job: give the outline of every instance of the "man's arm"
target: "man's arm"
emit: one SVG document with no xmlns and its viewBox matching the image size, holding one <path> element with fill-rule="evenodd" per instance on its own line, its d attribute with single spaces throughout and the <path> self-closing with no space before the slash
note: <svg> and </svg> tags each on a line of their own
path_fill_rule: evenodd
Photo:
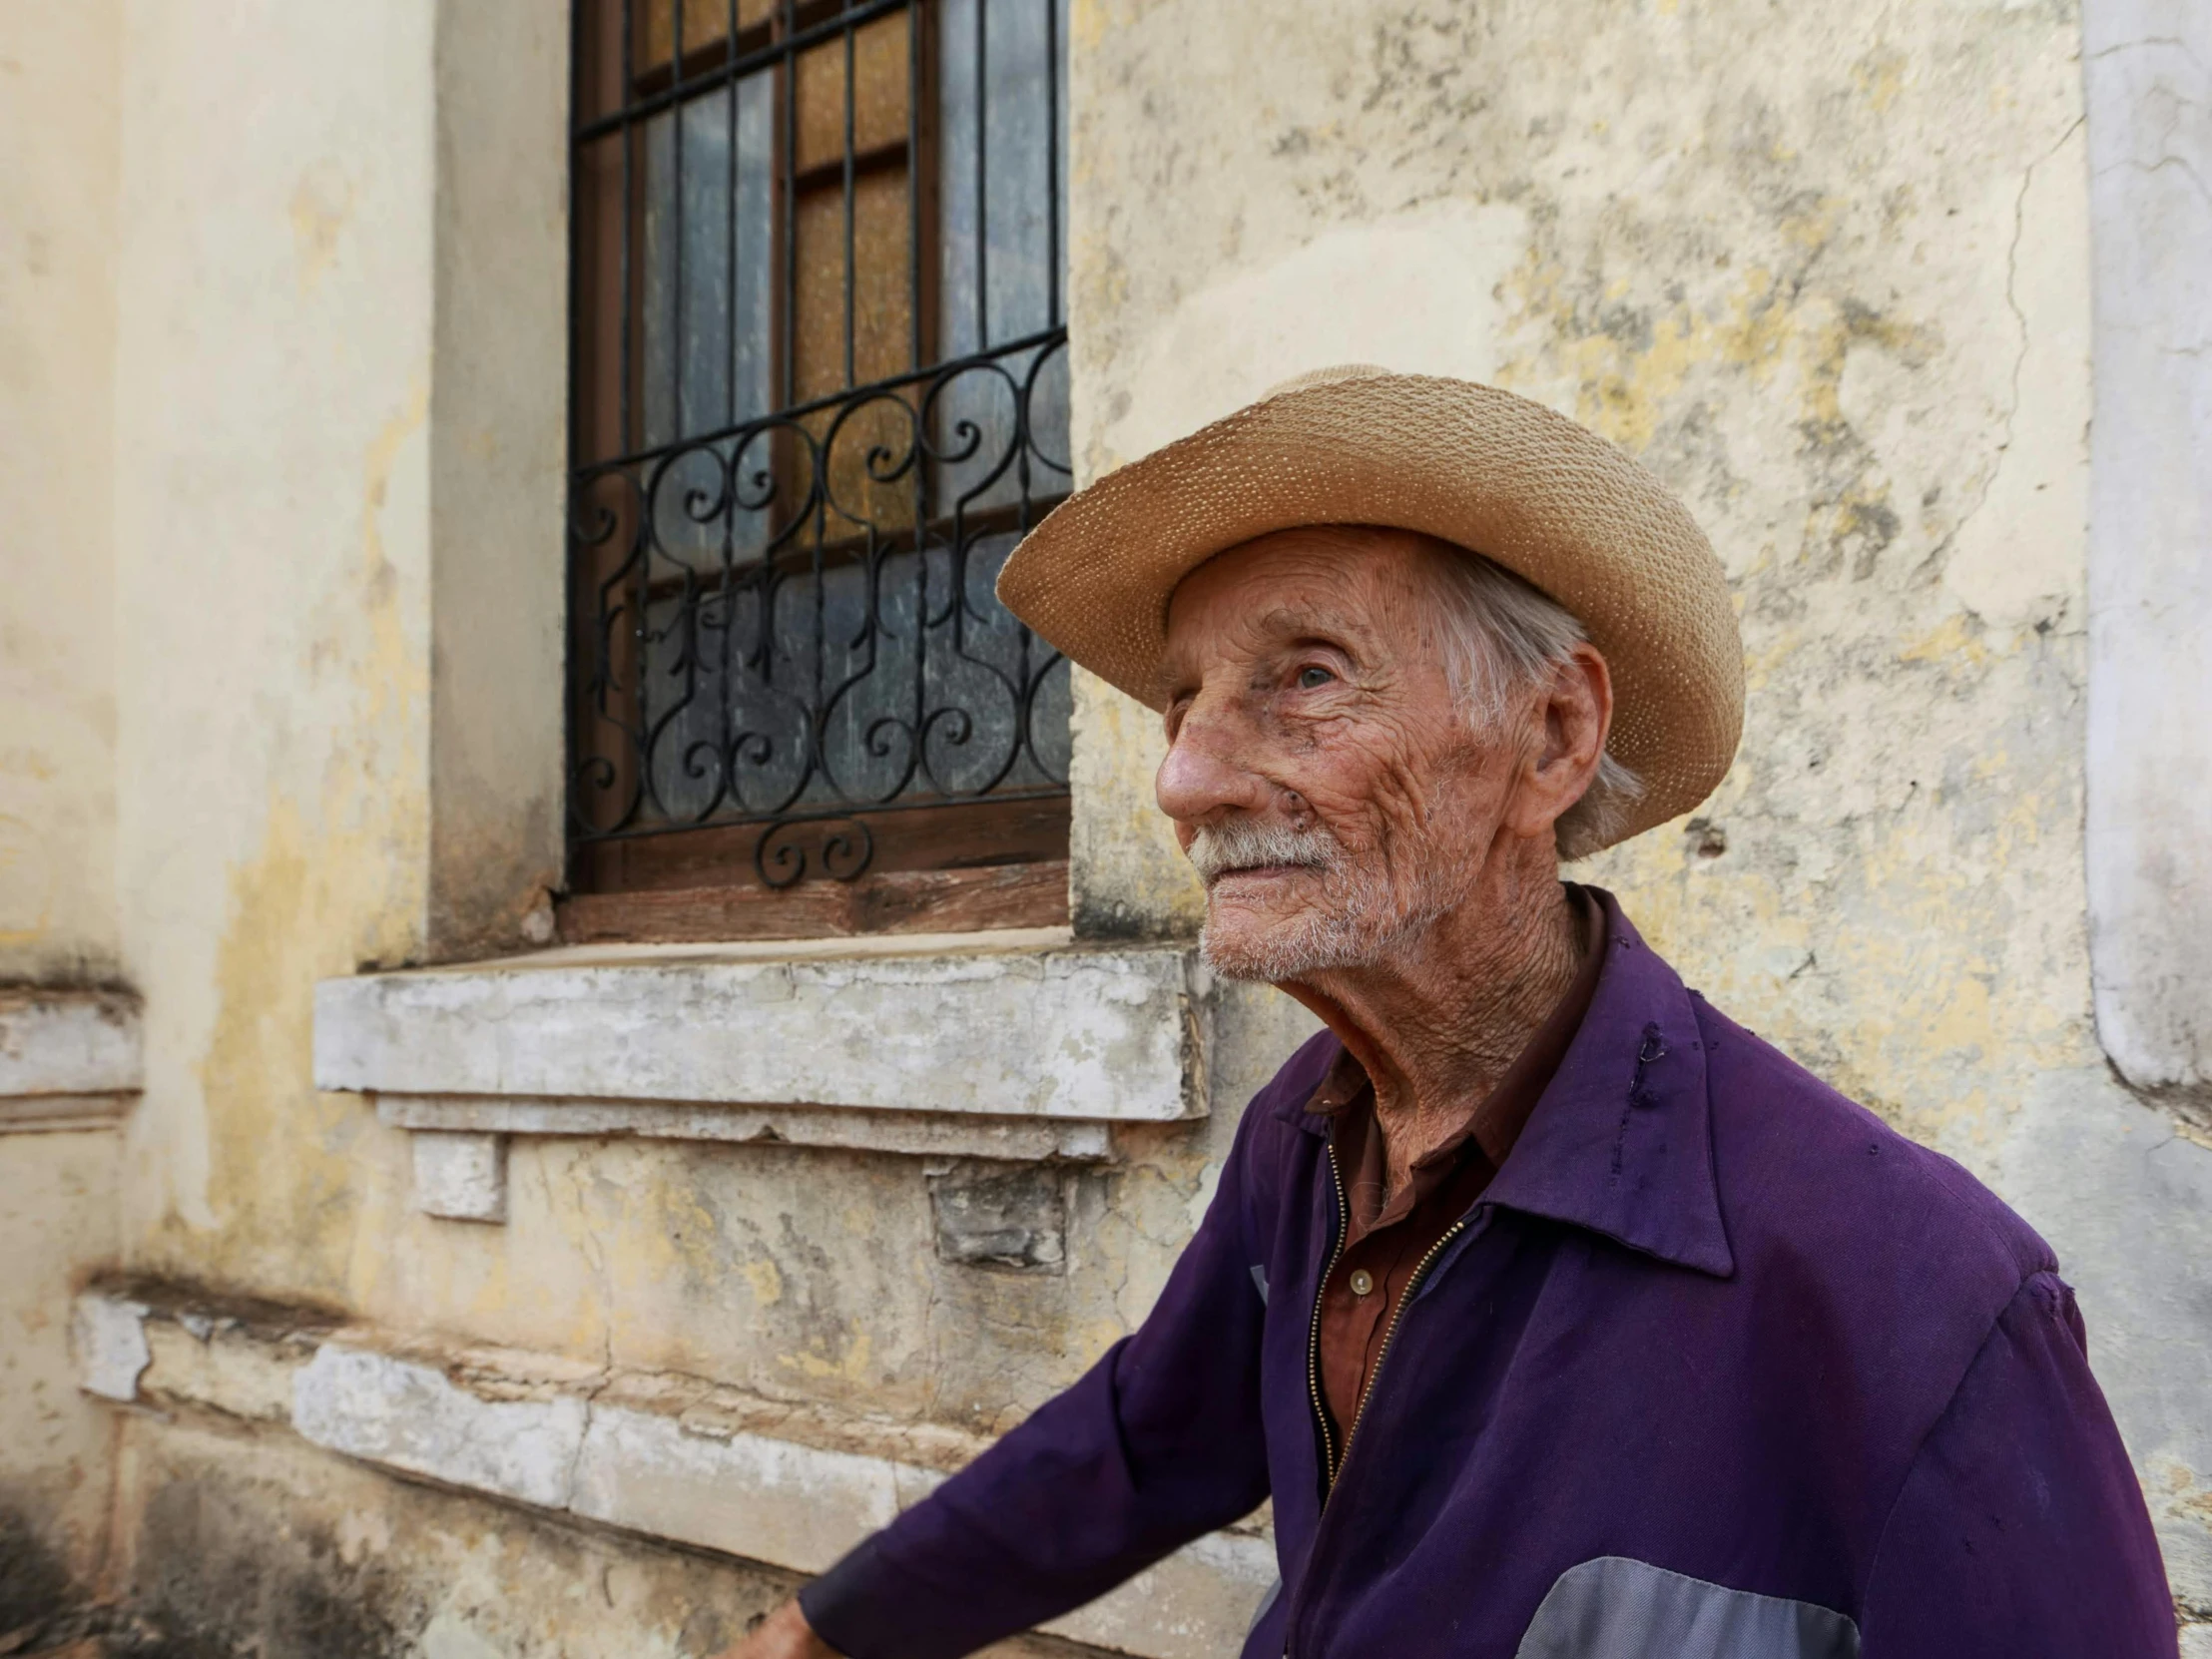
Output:
<svg viewBox="0 0 2212 1659">
<path fill-rule="evenodd" d="M 1147 1320 L 1082 1378 L 932 1494 L 858 1547 L 772 1618 L 732 1659 L 950 1659 L 1081 1605 L 1190 1540 L 1247 1513 L 1269 1494 L 1258 1380 L 1263 1304 L 1252 1277 L 1245 1199 L 1253 1139 L 1272 1116 L 1257 1104 L 1247 1111 L 1209 1211 Z"/>
<path fill-rule="evenodd" d="M 2085 1338 L 2072 1293 L 2053 1273 L 2031 1276 L 2004 1311 L 1915 1461 L 1890 1516 L 1874 1563 L 1862 1620 L 1865 1659 L 2069 1659 L 2090 1653 L 2114 1659 L 2173 1659 L 2178 1647 L 2172 1605 L 2158 1547 L 2131 1463 L 2087 1364 Z"/>
</svg>

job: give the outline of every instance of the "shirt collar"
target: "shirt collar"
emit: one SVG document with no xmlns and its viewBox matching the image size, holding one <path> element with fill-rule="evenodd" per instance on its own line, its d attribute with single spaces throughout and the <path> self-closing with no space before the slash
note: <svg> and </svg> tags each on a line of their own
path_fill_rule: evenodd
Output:
<svg viewBox="0 0 2212 1659">
<path fill-rule="evenodd" d="M 1609 891 L 1586 888 L 1606 912 L 1606 955 L 1587 1013 L 1483 1201 L 1587 1229 L 1655 1258 L 1725 1278 L 1734 1272 L 1712 1161 L 1705 1049 L 1691 996 L 1670 966 L 1642 940 Z M 1303 1108 L 1343 1051 L 1326 1032 L 1278 1112 L 1314 1134 L 1326 1133 L 1328 1118 Z"/>
<path fill-rule="evenodd" d="M 1735 1271 L 1720 1208 L 1712 1155 L 1705 1044 L 1690 995 L 1672 968 L 1643 941 L 1609 892 L 1591 888 L 1607 914 L 1607 956 L 1587 1015 L 1506 1163 L 1484 1197 L 1491 1203 L 1590 1229 L 1647 1255 L 1725 1278 Z"/>
<path fill-rule="evenodd" d="M 1605 959 L 1607 912 L 1592 890 L 1569 882 L 1566 887 L 1585 956 L 1558 1003 L 1484 1098 L 1469 1102 L 1460 1128 L 1412 1166 L 1416 1172 L 1459 1161 L 1471 1140 L 1493 1167 L 1503 1165 L 1588 1013 Z M 1346 1121 L 1351 1106 L 1372 1113 L 1371 1079 L 1350 1052 L 1341 1049 L 1305 1109 Z"/>
</svg>

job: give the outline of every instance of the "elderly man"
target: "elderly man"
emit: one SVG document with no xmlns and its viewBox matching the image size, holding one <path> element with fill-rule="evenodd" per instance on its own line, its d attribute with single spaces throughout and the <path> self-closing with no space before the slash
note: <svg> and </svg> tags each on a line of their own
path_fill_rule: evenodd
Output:
<svg viewBox="0 0 2212 1659">
<path fill-rule="evenodd" d="M 1017 550 L 1000 580 L 1008 604 L 1072 658 L 1164 712 L 1168 744 L 1156 794 L 1207 889 L 1204 954 L 1219 972 L 1280 985 L 1326 1024 L 1246 1110 L 1208 1213 L 1144 1327 L 975 1463 L 801 1593 L 738 1651 L 748 1658 L 949 1659 L 1069 1609 L 1271 1497 L 1281 1579 L 1244 1645 L 1248 1659 L 1472 1655 L 1490 1659 L 1933 1659 L 2174 1655 L 2175 1621 L 2141 1493 L 2085 1359 L 2081 1319 L 2043 1241 L 1954 1164 L 1901 1137 L 1686 990 L 1604 891 L 1561 884 L 1556 865 L 1693 808 L 1727 770 L 1741 725 L 1741 651 L 1722 573 L 1688 513 L 1639 467 L 1560 416 L 1482 386 L 1355 368 L 1314 375 L 1078 493 Z"/>
</svg>

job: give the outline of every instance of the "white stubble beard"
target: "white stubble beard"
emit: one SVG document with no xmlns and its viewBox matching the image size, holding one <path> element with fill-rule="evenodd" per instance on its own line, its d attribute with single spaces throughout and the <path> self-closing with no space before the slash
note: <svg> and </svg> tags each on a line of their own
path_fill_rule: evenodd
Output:
<svg viewBox="0 0 2212 1659">
<path fill-rule="evenodd" d="M 1355 859 L 1332 833 L 1319 827 L 1299 829 L 1234 821 L 1219 827 L 1203 827 L 1195 834 L 1188 853 L 1209 889 L 1209 918 L 1200 935 L 1201 955 L 1210 968 L 1228 978 L 1280 984 L 1324 970 L 1365 966 L 1378 960 L 1394 940 L 1437 919 L 1454 901 L 1431 871 L 1425 871 L 1410 904 L 1395 901 L 1385 875 L 1367 860 Z M 1225 871 L 1268 864 L 1297 865 L 1316 872 L 1323 888 L 1320 899 L 1284 921 L 1262 926 L 1257 937 L 1244 941 L 1223 939 L 1212 920 L 1214 882 Z"/>
</svg>

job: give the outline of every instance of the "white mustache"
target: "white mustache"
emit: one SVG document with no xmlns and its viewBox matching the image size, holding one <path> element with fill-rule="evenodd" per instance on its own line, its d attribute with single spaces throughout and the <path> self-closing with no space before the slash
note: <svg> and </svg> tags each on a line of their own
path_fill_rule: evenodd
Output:
<svg viewBox="0 0 2212 1659">
<path fill-rule="evenodd" d="M 1333 835 L 1318 828 L 1298 829 L 1236 821 L 1217 827 L 1201 827 L 1195 833 L 1187 853 L 1203 882 L 1210 887 L 1221 875 L 1245 868 L 1284 865 L 1325 869 L 1334 866 L 1342 852 Z"/>
</svg>

